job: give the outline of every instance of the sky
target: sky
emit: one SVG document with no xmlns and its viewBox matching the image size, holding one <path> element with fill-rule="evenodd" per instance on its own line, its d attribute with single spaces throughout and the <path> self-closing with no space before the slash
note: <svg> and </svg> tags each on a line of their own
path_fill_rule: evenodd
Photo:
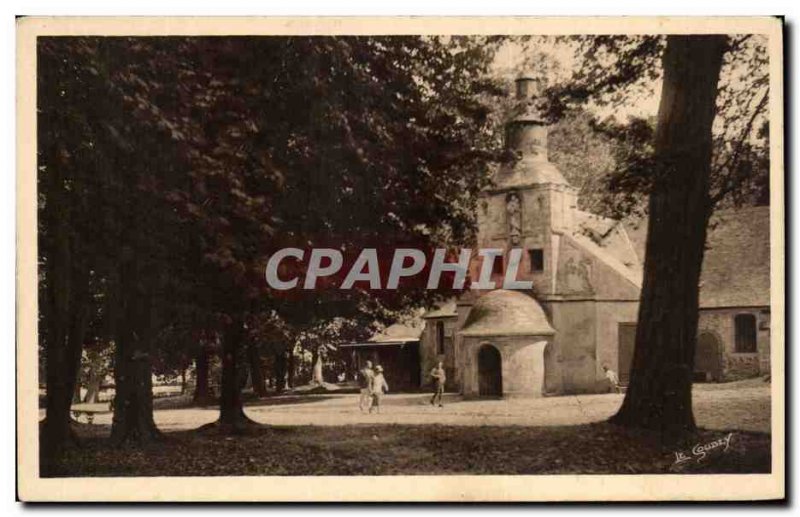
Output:
<svg viewBox="0 0 800 517">
<path fill-rule="evenodd" d="M 572 73 L 579 65 L 574 46 L 566 42 L 558 42 L 544 40 L 525 43 L 510 41 L 504 44 L 497 53 L 493 67 L 495 72 L 498 76 L 512 79 L 522 72 L 541 67 L 543 61 L 549 62 L 545 66 L 548 70 L 547 76 L 554 82 L 567 81 Z M 652 95 L 640 96 L 624 106 L 618 107 L 588 105 L 587 109 L 596 115 L 600 120 L 612 115 L 622 123 L 630 116 L 646 118 L 656 115 L 661 91 L 661 79 L 647 83 L 654 93 Z M 526 59 L 538 60 L 540 62 L 526 67 Z"/>
</svg>

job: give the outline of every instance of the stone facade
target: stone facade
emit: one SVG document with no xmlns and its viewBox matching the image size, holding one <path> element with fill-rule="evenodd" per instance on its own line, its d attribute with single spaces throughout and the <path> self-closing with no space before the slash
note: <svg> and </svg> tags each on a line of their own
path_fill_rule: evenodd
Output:
<svg viewBox="0 0 800 517">
<path fill-rule="evenodd" d="M 719 374 L 716 380 L 727 381 L 767 374 L 770 372 L 770 332 L 769 328 L 770 320 L 770 314 L 767 308 L 721 308 L 717 309 L 700 309 L 698 328 L 699 342 L 712 344 L 708 347 L 698 347 L 696 358 L 696 363 L 704 363 L 699 354 L 715 355 L 719 364 L 718 368 Z M 756 347 L 751 351 L 737 350 L 735 318 L 742 315 L 751 315 L 755 320 L 755 337 Z"/>
</svg>

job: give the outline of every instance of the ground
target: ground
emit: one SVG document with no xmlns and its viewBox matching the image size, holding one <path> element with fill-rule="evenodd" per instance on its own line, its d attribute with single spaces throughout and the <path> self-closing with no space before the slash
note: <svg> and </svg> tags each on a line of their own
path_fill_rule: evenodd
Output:
<svg viewBox="0 0 800 517">
<path fill-rule="evenodd" d="M 305 474 L 576 473 L 742 472 L 769 472 L 770 444 L 770 409 L 769 384 L 758 379 L 719 385 L 696 385 L 694 391 L 695 416 L 701 429 L 698 434 L 667 445 L 652 434 L 622 430 L 603 422 L 620 406 L 623 395 L 605 394 L 510 400 L 463 400 L 455 395 L 447 395 L 444 408 L 430 406 L 425 394 L 398 394 L 385 397 L 381 414 L 362 414 L 357 407 L 357 395 L 333 394 L 271 397 L 247 404 L 247 416 L 266 426 L 245 436 L 225 437 L 195 429 L 218 418 L 217 408 L 180 407 L 187 402 L 178 398 L 158 400 L 155 421 L 166 436 L 163 441 L 137 451 L 110 448 L 103 437 L 109 433 L 110 414 L 97 414 L 92 425 L 79 425 L 79 433 L 86 437 L 82 447 L 70 451 L 62 475 L 297 475 Z M 717 443 L 704 458 L 693 452 L 694 446 Z"/>
</svg>

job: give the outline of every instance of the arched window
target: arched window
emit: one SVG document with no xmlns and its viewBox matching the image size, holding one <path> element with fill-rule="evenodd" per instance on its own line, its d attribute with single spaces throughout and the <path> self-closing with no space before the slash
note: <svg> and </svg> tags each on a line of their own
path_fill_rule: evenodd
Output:
<svg viewBox="0 0 800 517">
<path fill-rule="evenodd" d="M 436 321 L 436 347 L 438 355 L 445 355 L 445 334 L 444 323 L 441 321 Z"/>
<path fill-rule="evenodd" d="M 734 322 L 735 326 L 735 352 L 740 353 L 757 353 L 756 317 L 751 314 L 740 314 L 735 316 Z"/>
</svg>

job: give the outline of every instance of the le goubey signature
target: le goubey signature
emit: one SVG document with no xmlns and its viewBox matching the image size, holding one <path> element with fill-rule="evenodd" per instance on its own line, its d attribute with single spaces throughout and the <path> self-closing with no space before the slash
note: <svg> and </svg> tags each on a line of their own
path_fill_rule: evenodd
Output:
<svg viewBox="0 0 800 517">
<path fill-rule="evenodd" d="M 675 464 L 681 464 L 694 459 L 697 463 L 701 462 L 705 459 L 709 452 L 722 447 L 722 452 L 726 452 L 728 450 L 734 433 L 730 433 L 723 438 L 704 444 L 697 444 L 693 446 L 691 450 L 692 456 L 689 456 L 682 451 L 675 451 Z"/>
</svg>

